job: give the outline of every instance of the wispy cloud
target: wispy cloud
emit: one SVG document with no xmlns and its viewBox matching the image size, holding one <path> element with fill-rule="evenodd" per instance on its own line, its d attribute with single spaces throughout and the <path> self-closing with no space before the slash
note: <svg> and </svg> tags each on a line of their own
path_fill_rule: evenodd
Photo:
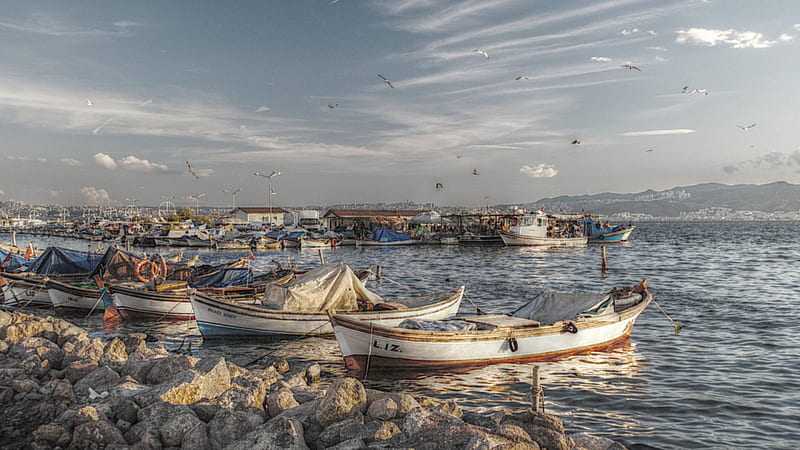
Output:
<svg viewBox="0 0 800 450">
<path fill-rule="evenodd" d="M 271 109 L 267 106 L 260 106 L 254 111 L 257 113 L 268 111 Z"/>
<path fill-rule="evenodd" d="M 718 29 L 694 28 L 690 28 L 685 30 L 677 30 L 676 42 L 682 44 L 692 44 L 713 47 L 719 45 L 726 45 L 732 48 L 768 48 L 773 46 L 779 41 L 765 39 L 762 33 L 747 31 L 739 31 L 732 29 L 723 30 Z"/>
<path fill-rule="evenodd" d="M 60 162 L 68 166 L 79 166 L 81 165 L 80 161 L 77 160 L 72 158 L 62 158 L 61 160 L 60 158 Z"/>
<path fill-rule="evenodd" d="M 533 178 L 550 178 L 555 176 L 558 174 L 558 170 L 552 165 L 542 163 L 535 166 L 531 166 L 525 165 L 520 168 L 520 172 L 523 174 Z"/>
<path fill-rule="evenodd" d="M 779 170 L 787 167 L 800 166 L 800 148 L 791 153 L 787 153 L 774 151 L 764 154 L 752 159 L 741 161 L 735 164 L 727 165 L 722 168 L 725 173 L 730 175 L 738 173 L 742 170 L 750 168 L 768 170 Z"/>
<path fill-rule="evenodd" d="M 83 187 L 80 191 L 86 198 L 91 204 L 110 204 L 111 200 L 108 193 L 105 189 L 92 187 Z"/>
<path fill-rule="evenodd" d="M 648 136 L 671 135 L 675 135 L 688 134 L 696 132 L 696 130 L 690 129 L 666 129 L 662 130 L 653 130 L 631 131 L 619 133 L 620 136 L 632 137 L 641 136 Z"/>
<path fill-rule="evenodd" d="M 6 156 L 6 160 L 30 163 L 45 163 L 48 161 L 47 158 L 42 157 L 20 156 L 16 156 L 10 155 L 12 156 Z"/>
<path fill-rule="evenodd" d="M 592 61 L 599 62 L 611 62 L 613 58 L 601 56 L 594 56 L 590 58 Z"/>
<path fill-rule="evenodd" d="M 123 37 L 130 35 L 129 27 L 141 25 L 137 23 L 128 21 L 121 21 L 113 23 L 110 27 L 105 28 L 101 27 L 87 27 L 64 21 L 63 18 L 50 14 L 40 13 L 29 17 L 25 20 L 18 23 L 6 21 L 0 21 L 0 29 L 33 34 L 62 37 L 68 36 L 87 37 L 110 37 L 114 36 Z"/>
<path fill-rule="evenodd" d="M 92 134 L 94 135 L 98 135 L 101 130 L 111 123 L 113 119 L 109 118 L 111 119 L 108 119 L 99 126 L 92 130 Z"/>
</svg>

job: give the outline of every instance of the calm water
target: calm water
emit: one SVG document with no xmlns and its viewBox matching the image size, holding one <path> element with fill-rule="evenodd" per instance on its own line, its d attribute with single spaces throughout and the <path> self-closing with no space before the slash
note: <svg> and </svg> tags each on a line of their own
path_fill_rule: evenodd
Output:
<svg viewBox="0 0 800 450">
<path fill-rule="evenodd" d="M 654 304 L 639 318 L 630 341 L 611 352 L 571 357 L 557 362 L 539 363 L 547 410 L 561 415 L 569 429 L 611 437 L 628 445 L 643 444 L 663 448 L 790 448 L 800 443 L 800 378 L 795 371 L 800 364 L 798 269 L 800 222 L 640 222 L 629 244 L 607 246 L 608 273 L 600 272 L 600 248 L 560 249 L 457 247 L 340 248 L 324 252 L 325 262 L 345 262 L 352 267 L 383 266 L 384 276 L 393 281 L 369 282 L 368 286 L 384 297 L 406 296 L 417 291 L 432 292 L 464 283 L 468 299 L 462 303 L 461 314 L 475 313 L 469 299 L 487 313 L 505 313 L 535 296 L 540 290 L 601 292 L 646 278 L 657 302 L 683 327 L 679 335 Z M 381 389 L 403 389 L 438 398 L 452 398 L 469 407 L 528 408 L 532 365 L 500 364 L 458 373 L 438 372 L 369 375 L 366 385 Z M 345 373 L 335 340 L 322 338 L 263 341 L 231 340 L 204 342 L 194 323 L 135 323 L 104 329 L 99 317 L 70 319 L 98 334 L 145 331 L 160 337 L 168 349 L 191 342 L 195 356 L 222 355 L 242 366 L 263 355 L 283 356 L 293 361 L 319 361 L 329 378 Z M 318 251 L 287 250 L 257 253 L 256 267 L 267 269 L 274 267 L 273 260 L 298 262 L 301 268 L 319 264 Z M 53 244 L 85 250 L 85 242 L 32 237 L 38 248 Z M 203 261 L 230 260 L 246 252 L 202 252 Z M 26 243 L 31 237 L 19 236 L 18 241 Z M 8 236 L 0 235 L 0 241 L 8 242 Z"/>
</svg>

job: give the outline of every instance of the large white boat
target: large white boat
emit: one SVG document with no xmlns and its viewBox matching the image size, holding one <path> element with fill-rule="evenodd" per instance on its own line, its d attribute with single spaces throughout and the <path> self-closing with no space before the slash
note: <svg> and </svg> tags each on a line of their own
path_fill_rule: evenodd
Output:
<svg viewBox="0 0 800 450">
<path fill-rule="evenodd" d="M 583 234 L 578 220 L 584 216 L 572 215 L 556 215 L 546 214 L 543 210 L 534 214 L 526 214 L 519 218 L 517 225 L 512 226 L 507 230 L 498 231 L 505 245 L 512 246 L 564 246 L 569 247 L 586 246 L 589 240 Z"/>
</svg>

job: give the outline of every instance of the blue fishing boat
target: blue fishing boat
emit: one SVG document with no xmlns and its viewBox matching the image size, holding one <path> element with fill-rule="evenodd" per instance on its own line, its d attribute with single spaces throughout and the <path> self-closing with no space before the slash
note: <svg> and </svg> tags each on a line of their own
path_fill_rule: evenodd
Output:
<svg viewBox="0 0 800 450">
<path fill-rule="evenodd" d="M 635 228 L 634 224 L 629 226 L 619 225 L 611 226 L 607 222 L 603 223 L 590 215 L 580 220 L 584 236 L 588 236 L 588 243 L 607 243 L 624 242 L 628 241 L 630 235 Z"/>
</svg>

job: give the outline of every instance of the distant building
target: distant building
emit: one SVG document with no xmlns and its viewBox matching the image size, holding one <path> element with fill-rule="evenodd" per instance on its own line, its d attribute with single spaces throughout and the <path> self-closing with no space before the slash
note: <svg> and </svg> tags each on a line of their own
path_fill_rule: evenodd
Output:
<svg viewBox="0 0 800 450">
<path fill-rule="evenodd" d="M 398 230 L 403 230 L 407 229 L 408 221 L 419 214 L 425 212 L 424 210 L 365 210 L 343 209 L 330 209 L 323 215 L 322 219 L 327 229 L 333 230 L 358 229 L 371 230 L 378 227 L 383 227 L 392 228 Z"/>
<path fill-rule="evenodd" d="M 237 207 L 231 212 L 237 220 L 250 223 L 255 223 L 259 222 L 264 223 L 271 223 L 279 226 L 286 224 L 286 217 L 292 214 L 288 211 L 279 207 L 274 207 L 270 208 L 266 207 Z"/>
</svg>

